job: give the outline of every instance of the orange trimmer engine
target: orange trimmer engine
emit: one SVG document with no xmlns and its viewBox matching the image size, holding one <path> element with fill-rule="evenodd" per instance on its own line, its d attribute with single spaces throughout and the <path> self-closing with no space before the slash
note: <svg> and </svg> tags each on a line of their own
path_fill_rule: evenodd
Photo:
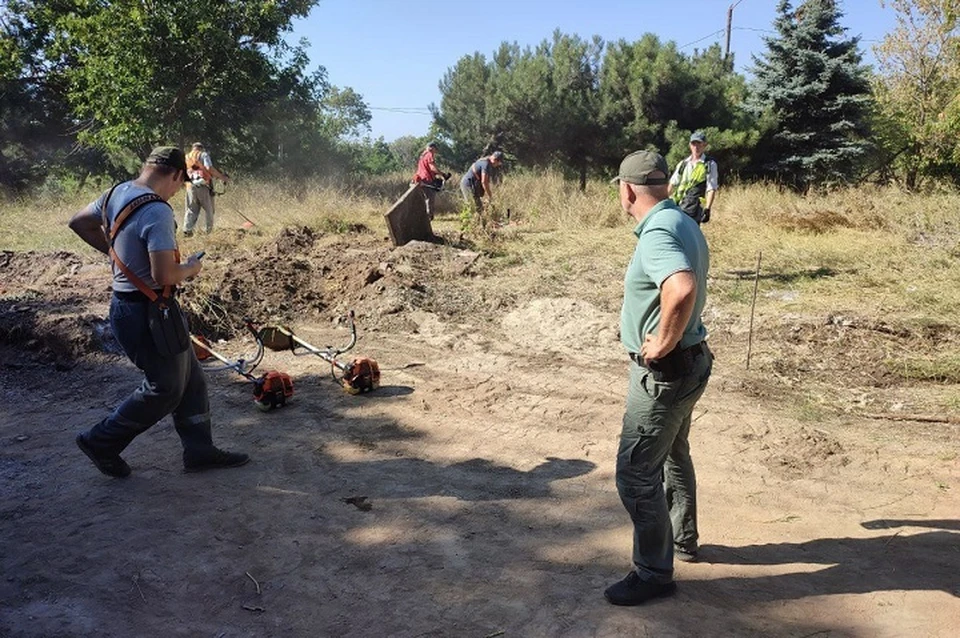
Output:
<svg viewBox="0 0 960 638">
<path fill-rule="evenodd" d="M 287 400 L 293 396 L 293 385 L 291 377 L 287 374 L 276 370 L 268 371 L 257 377 L 252 373 L 262 360 L 264 353 L 264 345 L 260 331 L 248 320 L 246 324 L 256 343 L 256 352 L 252 357 L 232 360 L 214 349 L 206 338 L 201 336 L 191 335 L 192 344 L 198 360 L 204 362 L 215 359 L 220 363 L 216 364 L 204 363 L 204 369 L 211 372 L 216 371 L 231 370 L 242 376 L 253 384 L 254 403 L 259 410 L 266 412 L 286 405 Z"/>
<path fill-rule="evenodd" d="M 343 372 L 340 382 L 346 391 L 351 394 L 357 394 L 369 392 L 379 387 L 380 383 L 380 370 L 376 361 L 367 357 L 362 357 L 353 360 Z"/>
<path fill-rule="evenodd" d="M 266 411 L 284 406 L 287 399 L 293 396 L 293 385 L 291 377 L 285 373 L 277 371 L 269 371 L 253 381 L 254 395 L 257 406 Z"/>
</svg>

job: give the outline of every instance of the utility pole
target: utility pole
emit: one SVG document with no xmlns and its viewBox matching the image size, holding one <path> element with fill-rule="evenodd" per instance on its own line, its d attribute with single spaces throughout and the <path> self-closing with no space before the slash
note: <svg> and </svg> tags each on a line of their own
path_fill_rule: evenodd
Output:
<svg viewBox="0 0 960 638">
<path fill-rule="evenodd" d="M 733 10 L 734 6 L 732 3 L 728 8 L 727 14 L 726 33 L 726 41 L 724 57 L 724 62 L 728 64 L 729 58 L 732 26 Z"/>
<path fill-rule="evenodd" d="M 730 64 L 730 47 L 732 27 L 733 15 L 734 8 L 744 0 L 737 0 L 728 7 L 727 15 L 726 34 L 726 43 L 724 57 L 724 62 L 728 69 L 732 71 L 732 64 Z"/>
</svg>

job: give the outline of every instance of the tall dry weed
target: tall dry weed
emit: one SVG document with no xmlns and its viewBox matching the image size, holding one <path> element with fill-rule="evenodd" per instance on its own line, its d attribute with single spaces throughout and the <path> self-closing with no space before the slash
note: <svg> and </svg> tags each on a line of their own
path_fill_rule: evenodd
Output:
<svg viewBox="0 0 960 638">
<path fill-rule="evenodd" d="M 755 268 L 758 252 L 763 251 L 761 294 L 769 295 L 771 311 L 808 314 L 853 311 L 908 320 L 960 317 L 960 196 L 953 194 L 910 194 L 893 188 L 859 187 L 806 197 L 768 185 L 734 185 L 720 189 L 711 222 L 703 227 L 712 251 L 713 288 L 717 301 L 736 305 L 749 302 L 743 278 Z M 513 171 L 495 186 L 496 215 L 505 223 L 490 236 L 476 237 L 473 244 L 488 253 L 487 269 L 525 273 L 523 281 L 563 281 L 570 293 L 594 296 L 614 305 L 623 271 L 635 244 L 631 222 L 620 209 L 616 186 L 592 180 L 584 193 L 559 173 Z M 217 251 L 255 251 L 286 227 L 308 226 L 329 234 L 360 229 L 387 236 L 382 215 L 409 184 L 409 174 L 387 176 L 293 183 L 237 179 L 217 201 L 217 232 L 210 236 L 200 235 L 182 242 L 184 253 L 201 248 Z M 65 226 L 70 216 L 98 195 L 93 190 L 68 198 L 8 202 L 0 216 L 0 249 L 89 251 Z M 434 223 L 435 231 L 455 239 L 461 231 L 459 194 L 452 183 L 440 197 L 441 213 Z M 180 194 L 171 201 L 179 220 L 183 216 L 184 199 Z M 240 230 L 248 218 L 254 226 Z"/>
</svg>

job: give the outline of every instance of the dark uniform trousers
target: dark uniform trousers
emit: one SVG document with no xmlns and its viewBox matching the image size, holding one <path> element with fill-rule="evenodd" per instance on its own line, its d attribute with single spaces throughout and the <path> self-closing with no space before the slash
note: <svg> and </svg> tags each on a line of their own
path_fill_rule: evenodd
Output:
<svg viewBox="0 0 960 638">
<path fill-rule="evenodd" d="M 209 404 L 205 376 L 192 348 L 172 357 L 162 357 L 154 344 L 148 325 L 146 300 L 121 299 L 116 293 L 111 300 L 110 320 L 114 335 L 128 357 L 146 375 L 143 383 L 135 390 L 106 418 L 91 429 L 87 436 L 89 445 L 104 454 L 118 454 L 127 447 L 134 438 L 170 414 L 183 444 L 185 460 L 203 456 L 213 450 Z"/>
</svg>

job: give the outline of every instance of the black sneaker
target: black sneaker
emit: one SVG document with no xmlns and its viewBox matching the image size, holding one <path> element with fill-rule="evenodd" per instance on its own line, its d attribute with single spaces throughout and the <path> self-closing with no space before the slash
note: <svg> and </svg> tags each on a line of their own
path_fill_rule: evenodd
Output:
<svg viewBox="0 0 960 638">
<path fill-rule="evenodd" d="M 689 551 L 678 546 L 674 546 L 674 556 L 676 560 L 689 563 L 694 563 L 699 561 L 699 551 L 695 550 Z"/>
<path fill-rule="evenodd" d="M 676 584 L 672 582 L 664 584 L 654 583 L 642 580 L 636 571 L 631 571 L 625 578 L 606 589 L 604 595 L 608 602 L 615 605 L 628 606 L 639 605 L 653 598 L 663 597 L 672 595 L 676 590 Z"/>
<path fill-rule="evenodd" d="M 131 469 L 127 463 L 118 455 L 108 455 L 98 454 L 89 444 L 81 433 L 76 436 L 76 443 L 80 450 L 92 461 L 99 471 L 106 475 L 119 478 L 123 478 L 128 477 L 131 473 Z"/>
<path fill-rule="evenodd" d="M 184 458 L 184 468 L 186 473 L 199 472 L 214 469 L 218 469 L 238 467 L 244 465 L 249 462 L 250 458 L 247 454 L 230 452 L 214 448 L 212 451 L 202 456 L 190 459 Z"/>
</svg>

